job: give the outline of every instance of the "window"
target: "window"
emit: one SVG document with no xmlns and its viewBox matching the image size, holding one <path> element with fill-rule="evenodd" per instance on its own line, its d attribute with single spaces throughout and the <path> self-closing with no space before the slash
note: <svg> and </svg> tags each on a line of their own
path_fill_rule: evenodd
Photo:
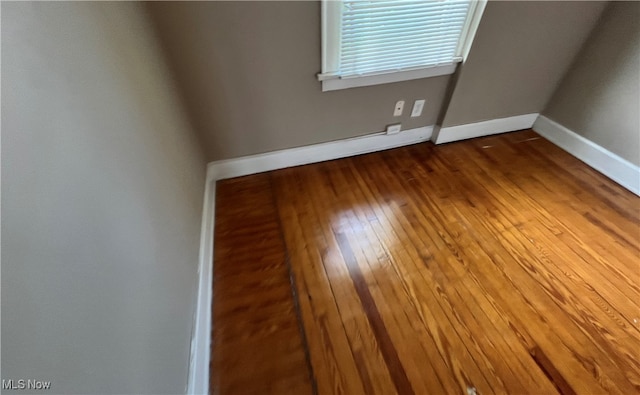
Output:
<svg viewBox="0 0 640 395">
<path fill-rule="evenodd" d="M 450 74 L 454 72 L 457 64 L 465 58 L 485 5 L 485 1 L 453 0 L 410 0 L 344 1 L 322 0 L 322 72 L 317 76 L 323 85 L 323 91 L 370 85 Z"/>
</svg>

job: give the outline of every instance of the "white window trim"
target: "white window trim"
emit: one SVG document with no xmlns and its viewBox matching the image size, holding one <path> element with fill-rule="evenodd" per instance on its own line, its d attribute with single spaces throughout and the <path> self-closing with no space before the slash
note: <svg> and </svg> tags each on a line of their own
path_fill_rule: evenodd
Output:
<svg viewBox="0 0 640 395">
<path fill-rule="evenodd" d="M 366 75 L 342 77 L 335 72 L 339 63 L 339 53 L 334 49 L 339 47 L 341 40 L 340 34 L 341 30 L 341 0 L 322 0 L 321 5 L 322 70 L 317 76 L 322 85 L 322 91 L 329 91 L 396 82 L 447 75 L 455 73 L 458 62 L 464 62 L 467 58 L 481 18 L 488 0 L 472 0 L 469 11 L 469 16 L 465 22 L 456 52 L 458 56 L 454 59 L 454 63 L 429 67 L 396 71 L 392 72 L 374 73 Z"/>
<path fill-rule="evenodd" d="M 460 41 L 457 49 L 457 53 L 463 63 L 466 61 L 474 38 L 488 0 L 473 0 L 470 5 L 469 14 L 462 32 Z"/>
</svg>

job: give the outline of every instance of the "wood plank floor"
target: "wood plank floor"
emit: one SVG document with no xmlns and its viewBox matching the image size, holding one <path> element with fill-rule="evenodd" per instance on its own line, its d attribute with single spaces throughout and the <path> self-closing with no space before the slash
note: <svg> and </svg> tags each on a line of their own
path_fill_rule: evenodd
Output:
<svg viewBox="0 0 640 395">
<path fill-rule="evenodd" d="M 218 182 L 217 191 L 214 278 L 214 326 L 211 369 L 212 394 L 430 394 L 566 394 L 640 394 L 640 199 L 529 130 L 438 146 L 426 143 L 367 155 L 282 170 Z"/>
</svg>

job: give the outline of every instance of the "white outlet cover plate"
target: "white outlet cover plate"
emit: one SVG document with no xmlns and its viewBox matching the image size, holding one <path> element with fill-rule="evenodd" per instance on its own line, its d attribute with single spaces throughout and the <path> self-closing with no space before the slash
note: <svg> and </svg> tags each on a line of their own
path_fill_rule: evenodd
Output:
<svg viewBox="0 0 640 395">
<path fill-rule="evenodd" d="M 421 116 L 425 103 L 425 99 L 415 100 L 411 114 L 411 117 L 417 117 Z"/>
<path fill-rule="evenodd" d="M 397 102 L 395 106 L 393 115 L 396 116 L 401 116 L 403 112 L 404 104 L 405 104 L 404 100 L 401 100 Z"/>
<path fill-rule="evenodd" d="M 400 132 L 401 130 L 401 124 L 394 124 L 392 125 L 388 125 L 386 130 L 386 134 L 389 135 L 396 134 Z"/>
</svg>

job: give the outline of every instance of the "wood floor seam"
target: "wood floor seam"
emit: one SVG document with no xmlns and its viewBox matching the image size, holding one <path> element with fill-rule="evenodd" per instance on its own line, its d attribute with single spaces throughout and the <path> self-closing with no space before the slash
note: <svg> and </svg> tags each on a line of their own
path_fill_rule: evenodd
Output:
<svg viewBox="0 0 640 395">
<path fill-rule="evenodd" d="M 291 291 L 295 309 L 296 318 L 303 345 L 311 385 L 312 395 L 318 395 L 317 383 L 312 364 L 311 363 L 310 352 L 302 318 L 300 307 L 299 294 L 297 288 L 295 275 L 292 270 L 289 252 L 286 242 L 283 236 L 283 230 L 282 221 L 278 209 L 277 198 L 274 192 L 272 179 L 269 175 L 269 180 L 270 192 L 273 204 L 276 209 L 278 227 L 280 230 L 280 239 L 285 248 L 285 262 L 289 275 Z"/>
</svg>

